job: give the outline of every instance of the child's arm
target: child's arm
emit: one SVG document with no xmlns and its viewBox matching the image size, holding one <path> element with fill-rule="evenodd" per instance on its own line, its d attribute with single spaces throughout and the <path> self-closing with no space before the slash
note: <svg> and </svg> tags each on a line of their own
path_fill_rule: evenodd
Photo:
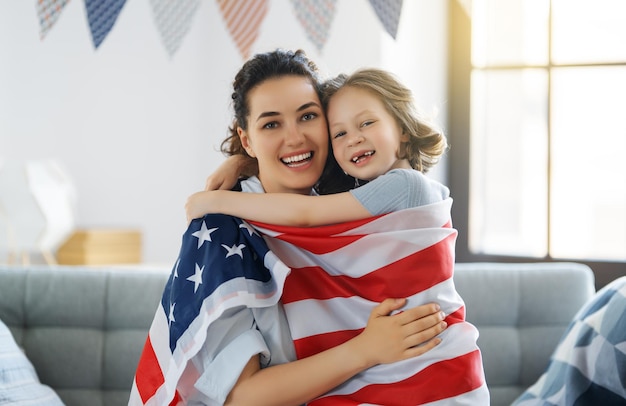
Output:
<svg viewBox="0 0 626 406">
<path fill-rule="evenodd" d="M 209 213 L 222 213 L 250 220 L 273 224 L 305 227 L 309 227 L 343 222 L 371 217 L 371 213 L 349 192 L 320 196 L 308 196 L 286 193 L 269 193 L 261 194 L 236 192 L 219 190 L 217 191 L 206 191 L 195 193 L 188 198 L 186 205 L 187 218 L 188 222 Z"/>
</svg>

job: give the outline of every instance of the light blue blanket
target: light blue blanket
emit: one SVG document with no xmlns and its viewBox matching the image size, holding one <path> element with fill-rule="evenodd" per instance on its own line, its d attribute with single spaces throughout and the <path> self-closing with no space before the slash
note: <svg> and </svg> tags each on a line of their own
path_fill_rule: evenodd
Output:
<svg viewBox="0 0 626 406">
<path fill-rule="evenodd" d="M 626 405 L 626 276 L 614 281 L 596 293 L 575 316 L 553 354 L 548 368 L 538 381 L 519 397 L 513 404 L 514 406 L 583 405 Z"/>
</svg>

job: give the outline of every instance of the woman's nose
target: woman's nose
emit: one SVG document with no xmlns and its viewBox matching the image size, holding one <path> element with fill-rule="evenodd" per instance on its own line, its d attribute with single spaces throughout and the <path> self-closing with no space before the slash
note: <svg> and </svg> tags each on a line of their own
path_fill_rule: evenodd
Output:
<svg viewBox="0 0 626 406">
<path fill-rule="evenodd" d="M 299 145 L 303 143 L 305 138 L 304 134 L 300 128 L 296 125 L 287 125 L 286 132 L 285 136 L 287 145 Z"/>
</svg>

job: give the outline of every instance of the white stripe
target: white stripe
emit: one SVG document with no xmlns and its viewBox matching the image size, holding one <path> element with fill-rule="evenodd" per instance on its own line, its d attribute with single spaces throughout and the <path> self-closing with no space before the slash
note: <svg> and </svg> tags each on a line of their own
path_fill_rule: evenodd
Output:
<svg viewBox="0 0 626 406">
<path fill-rule="evenodd" d="M 336 298 L 325 300 L 308 299 L 286 304 L 284 306 L 289 322 L 290 329 L 294 340 L 310 336 L 332 332 L 340 330 L 365 328 L 370 312 L 378 304 L 360 297 L 350 297 L 348 298 Z M 456 311 L 465 304 L 454 288 L 454 283 L 452 279 L 448 279 L 424 291 L 415 294 L 408 298 L 408 302 L 405 308 L 409 308 L 428 303 L 435 302 L 440 305 L 443 312 L 447 315 Z"/>
<path fill-rule="evenodd" d="M 294 248 L 292 244 L 276 239 L 266 238 L 268 245 L 285 264 L 293 268 L 299 268 L 313 266 L 323 266 L 330 275 L 346 275 L 352 277 L 360 277 L 396 261 L 400 260 L 442 241 L 449 236 L 456 233 L 456 229 L 444 228 L 405 231 L 383 232 L 367 235 L 351 244 L 326 254 L 313 254 L 303 249 Z M 374 249 L 384 254 L 376 256 L 364 254 Z"/>
<path fill-rule="evenodd" d="M 353 393 L 371 384 L 388 384 L 404 380 L 414 375 L 428 367 L 441 361 L 458 357 L 469 353 L 477 349 L 476 340 L 478 336 L 478 331 L 474 326 L 468 323 L 458 323 L 451 326 L 440 335 L 442 342 L 431 350 L 417 357 L 390 364 L 381 364 L 373 367 L 357 375 L 328 393 L 327 396 L 334 395 L 345 395 Z"/>
</svg>

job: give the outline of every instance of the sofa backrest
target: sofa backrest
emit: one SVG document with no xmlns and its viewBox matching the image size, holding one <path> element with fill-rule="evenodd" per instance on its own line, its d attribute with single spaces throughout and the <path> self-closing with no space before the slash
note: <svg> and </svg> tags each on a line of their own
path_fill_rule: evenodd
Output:
<svg viewBox="0 0 626 406">
<path fill-rule="evenodd" d="M 466 318 L 479 329 L 478 344 L 482 352 L 486 379 L 491 395 L 491 406 L 508 405 L 539 378 L 548 365 L 550 357 L 563 333 L 575 314 L 595 292 L 593 273 L 589 267 L 576 263 L 545 263 L 523 264 L 487 263 L 458 263 L 455 267 L 455 284 L 466 305 Z"/>
<path fill-rule="evenodd" d="M 54 389 L 67 406 L 79 405 L 102 406 L 127 405 L 135 369 L 168 276 L 167 272 L 89 268 L 63 266 L 51 268 L 44 267 L 10 268 L 0 265 L 0 317 L 9 327 L 16 341 L 36 368 L 40 381 Z"/>
<path fill-rule="evenodd" d="M 127 405 L 130 389 L 137 364 L 169 272 L 132 269 L 72 267 L 68 266 L 15 268 L 0 265 L 0 317 L 9 327 L 15 338 L 35 367 L 42 383 L 51 386 L 68 406 L 106 406 Z M 480 335 L 478 344 L 481 349 L 493 406 L 508 405 L 525 389 L 536 381 L 547 366 L 551 354 L 568 324 L 576 312 L 594 293 L 593 273 L 584 265 L 572 263 L 506 264 L 500 263 L 458 263 L 455 268 L 454 284 L 466 303 L 467 319 L 477 327 Z"/>
</svg>

